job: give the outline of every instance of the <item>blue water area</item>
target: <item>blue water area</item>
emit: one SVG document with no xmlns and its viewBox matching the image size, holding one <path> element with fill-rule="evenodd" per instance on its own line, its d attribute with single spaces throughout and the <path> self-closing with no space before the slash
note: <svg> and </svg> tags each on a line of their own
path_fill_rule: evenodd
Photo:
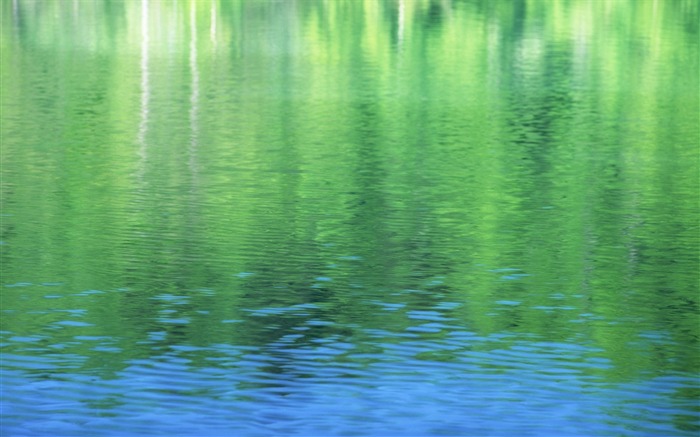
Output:
<svg viewBox="0 0 700 437">
<path fill-rule="evenodd" d="M 517 340 L 507 335 L 481 336 L 458 326 L 436 324 L 436 330 L 395 332 L 377 329 L 363 331 L 364 341 L 358 342 L 333 334 L 302 343 L 307 334 L 290 334 L 262 348 L 217 344 L 201 347 L 163 344 L 165 339 L 153 338 L 161 353 L 128 360 L 123 368 L 106 378 L 79 371 L 91 357 L 58 353 L 35 357 L 4 354 L 4 433 L 15 436 L 72 435 L 249 435 L 253 436 L 382 435 L 410 436 L 455 435 L 637 435 L 641 436 L 682 435 L 675 425 L 697 421 L 695 400 L 678 398 L 679 391 L 699 388 L 697 378 L 679 374 L 611 384 L 603 377 L 615 364 L 599 355 L 601 350 L 581 344 Z M 76 341 L 98 345 L 114 343 L 114 338 L 75 337 Z M 92 347 L 93 356 L 120 357 L 121 350 Z M 333 325 L 318 324 L 309 319 L 304 325 L 311 330 Z M 442 339 L 429 338 L 435 332 L 448 332 Z"/>
</svg>

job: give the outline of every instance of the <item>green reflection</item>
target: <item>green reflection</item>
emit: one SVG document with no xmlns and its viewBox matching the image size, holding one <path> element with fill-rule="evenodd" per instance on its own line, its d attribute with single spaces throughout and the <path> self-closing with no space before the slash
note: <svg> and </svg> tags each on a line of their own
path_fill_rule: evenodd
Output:
<svg viewBox="0 0 700 437">
<path fill-rule="evenodd" d="M 154 345 L 234 343 L 261 347 L 297 331 L 306 335 L 300 344 L 332 334 L 362 343 L 367 328 L 401 332 L 417 323 L 408 312 L 454 301 L 449 322 L 484 336 L 504 332 L 554 342 L 578 342 L 598 348 L 614 366 L 602 372 L 611 382 L 698 368 L 698 6 L 696 1 L 349 1 L 31 2 L 2 2 L 2 268 L 4 285 L 35 284 L 3 288 L 3 331 L 42 338 L 35 350 L 57 346 L 88 358 L 87 367 L 117 370 L 127 358 L 151 356 Z M 77 333 L 111 338 L 122 359 L 112 360 L 88 341 L 74 341 Z M 68 315 L 95 326 L 61 328 Z M 270 318 L 255 310 L 300 307 Z M 406 306 L 392 312 L 376 302 Z M 83 316 L 58 311 L 78 309 Z"/>
</svg>

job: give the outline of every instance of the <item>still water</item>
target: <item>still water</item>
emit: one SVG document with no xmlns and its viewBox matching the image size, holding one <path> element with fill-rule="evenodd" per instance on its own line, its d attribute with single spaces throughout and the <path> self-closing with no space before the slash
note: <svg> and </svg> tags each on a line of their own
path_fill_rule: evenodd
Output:
<svg viewBox="0 0 700 437">
<path fill-rule="evenodd" d="M 695 436 L 700 429 L 698 242 L 698 3 L 693 0 L 488 0 L 68 1 L 9 0 L 1 2 L 2 132 L 2 436 Z"/>
</svg>

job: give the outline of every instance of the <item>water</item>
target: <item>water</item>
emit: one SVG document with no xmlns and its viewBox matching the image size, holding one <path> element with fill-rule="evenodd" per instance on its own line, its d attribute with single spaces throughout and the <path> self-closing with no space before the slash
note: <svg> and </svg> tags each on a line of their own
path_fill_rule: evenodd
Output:
<svg viewBox="0 0 700 437">
<path fill-rule="evenodd" d="M 695 436 L 700 431 L 698 322 L 698 4 L 694 1 L 310 1 L 12 1 L 1 2 L 2 132 L 2 436 Z"/>
</svg>

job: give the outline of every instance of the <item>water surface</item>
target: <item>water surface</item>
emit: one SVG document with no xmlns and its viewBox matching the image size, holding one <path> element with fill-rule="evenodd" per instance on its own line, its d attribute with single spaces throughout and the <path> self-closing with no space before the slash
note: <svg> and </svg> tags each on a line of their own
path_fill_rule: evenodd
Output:
<svg viewBox="0 0 700 437">
<path fill-rule="evenodd" d="M 700 431 L 698 225 L 698 4 L 694 1 L 460 1 L 456 0 L 218 1 L 12 1 L 1 2 L 2 132 L 2 434 L 9 436 L 694 436 Z"/>
</svg>

